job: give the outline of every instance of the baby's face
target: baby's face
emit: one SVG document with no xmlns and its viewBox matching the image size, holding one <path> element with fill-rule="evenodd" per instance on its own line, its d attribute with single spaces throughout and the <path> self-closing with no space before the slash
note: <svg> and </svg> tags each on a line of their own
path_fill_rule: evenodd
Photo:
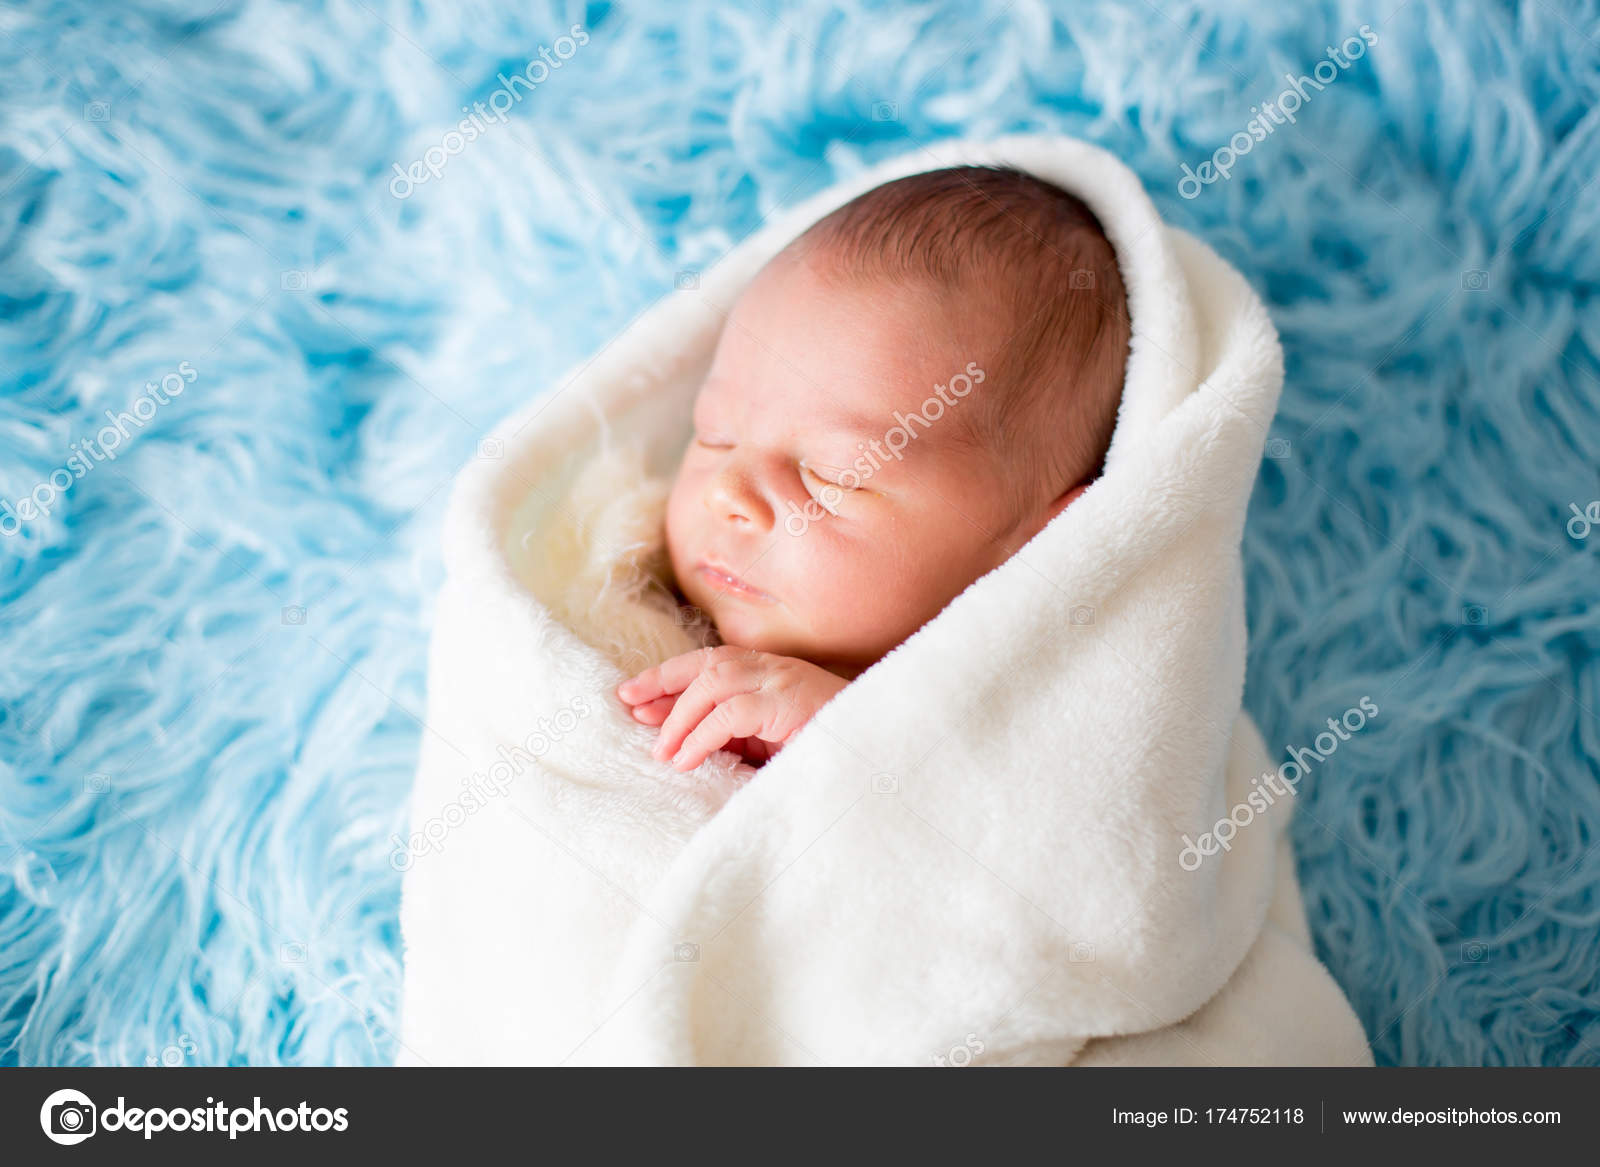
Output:
<svg viewBox="0 0 1600 1167">
<path fill-rule="evenodd" d="M 711 616 L 724 642 L 807 660 L 851 678 L 908 637 L 972 582 L 1005 560 L 1078 492 L 1052 499 L 1015 488 L 1005 454 L 963 441 L 961 410 L 976 410 L 993 341 L 983 347 L 979 322 L 943 303 L 932 291 L 907 288 L 841 288 L 823 283 L 804 261 L 785 253 L 761 272 L 734 305 L 694 409 L 695 436 L 684 456 L 667 506 L 666 535 L 674 574 L 686 598 Z M 895 415 L 923 415 L 903 428 Z M 1037 498 L 1037 505 L 1017 506 L 1016 497 Z"/>
</svg>

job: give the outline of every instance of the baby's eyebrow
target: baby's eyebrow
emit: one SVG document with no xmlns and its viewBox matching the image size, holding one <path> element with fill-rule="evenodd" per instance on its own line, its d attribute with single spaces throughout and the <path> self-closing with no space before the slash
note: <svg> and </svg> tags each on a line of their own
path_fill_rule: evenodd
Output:
<svg viewBox="0 0 1600 1167">
<path fill-rule="evenodd" d="M 882 432 L 893 425 L 893 417 L 885 418 L 849 410 L 833 415 L 833 419 L 827 427 L 841 433 L 849 433 L 855 436 L 863 436 L 875 431 L 880 437 Z"/>
<path fill-rule="evenodd" d="M 815 419 L 817 432 L 862 439 L 880 438 L 897 424 L 892 411 L 881 413 L 865 410 L 840 401 L 837 395 L 829 395 L 819 391 L 807 403 L 807 417 Z"/>
<path fill-rule="evenodd" d="M 884 418 L 854 410 L 837 411 L 818 393 L 817 398 L 805 403 L 804 415 L 808 418 L 820 418 L 814 432 L 864 439 L 870 436 L 879 436 L 894 424 L 892 417 Z M 706 403 L 708 395 L 714 398 L 716 394 L 708 392 L 721 383 L 706 381 L 695 400 L 691 415 L 698 416 L 702 410 L 714 408 L 714 404 Z"/>
<path fill-rule="evenodd" d="M 822 440 L 841 439 L 852 442 L 852 451 L 869 445 L 873 440 L 884 441 L 897 424 L 893 412 L 883 415 L 847 406 L 820 390 L 815 390 L 802 405 L 804 419 L 816 422 L 799 433 L 802 438 Z M 697 422 L 702 409 L 719 409 L 716 399 L 725 394 L 738 395 L 737 384 L 722 378 L 707 377 L 695 399 L 693 414 Z"/>
</svg>

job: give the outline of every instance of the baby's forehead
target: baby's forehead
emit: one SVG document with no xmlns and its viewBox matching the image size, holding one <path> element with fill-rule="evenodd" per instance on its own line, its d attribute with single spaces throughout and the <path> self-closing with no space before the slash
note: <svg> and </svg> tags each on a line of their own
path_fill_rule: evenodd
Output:
<svg viewBox="0 0 1600 1167">
<path fill-rule="evenodd" d="M 794 255 L 781 255 L 745 287 L 727 319 L 694 407 L 698 424 L 729 425 L 742 415 L 753 429 L 764 419 L 791 429 L 849 434 L 862 438 L 881 434 L 915 411 L 932 420 L 931 444 L 968 452 L 986 445 L 981 436 L 991 428 L 977 416 L 991 409 L 1001 388 L 993 373 L 1008 331 L 996 310 L 944 295 L 934 286 L 867 275 L 847 282 L 825 277 Z"/>
<path fill-rule="evenodd" d="M 773 361 L 801 363 L 818 356 L 830 359 L 842 349 L 870 362 L 923 365 L 926 378 L 936 378 L 952 360 L 987 359 L 1014 335 L 1018 305 L 1026 298 L 1010 285 L 999 264 L 957 283 L 946 283 L 921 272 L 892 271 L 854 265 L 825 243 L 812 245 L 796 241 L 772 258 L 738 294 L 718 343 L 718 356 L 756 362 Z"/>
<path fill-rule="evenodd" d="M 707 437 L 791 451 L 829 465 L 847 465 L 859 454 L 877 445 L 891 451 L 915 451 L 916 462 L 923 464 L 993 460 L 995 452 L 980 415 L 989 408 L 979 397 L 988 374 L 974 361 L 944 369 L 938 379 L 901 380 L 892 385 L 873 378 L 842 374 L 825 384 L 771 373 L 772 365 L 746 375 L 739 369 L 717 370 L 703 382 L 694 404 L 694 423 Z"/>
</svg>

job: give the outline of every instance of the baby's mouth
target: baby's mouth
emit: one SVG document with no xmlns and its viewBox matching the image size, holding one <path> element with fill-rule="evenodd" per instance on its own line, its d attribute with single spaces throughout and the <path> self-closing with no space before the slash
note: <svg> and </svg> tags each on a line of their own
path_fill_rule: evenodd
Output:
<svg viewBox="0 0 1600 1167">
<path fill-rule="evenodd" d="M 696 566 L 696 571 L 721 593 L 728 595 L 734 598 L 761 603 L 770 603 L 775 602 L 772 596 L 750 585 L 723 567 L 703 559 Z"/>
</svg>

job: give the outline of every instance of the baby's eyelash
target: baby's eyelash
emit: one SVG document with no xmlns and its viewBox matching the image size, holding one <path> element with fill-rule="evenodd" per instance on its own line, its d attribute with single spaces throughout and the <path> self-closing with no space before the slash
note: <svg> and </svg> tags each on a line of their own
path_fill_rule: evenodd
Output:
<svg viewBox="0 0 1600 1167">
<path fill-rule="evenodd" d="M 849 486 L 841 482 L 818 475 L 805 460 L 801 460 L 800 465 L 803 470 L 817 480 L 846 492 L 850 492 L 858 488 Z"/>
<path fill-rule="evenodd" d="M 799 459 L 798 466 L 802 473 L 822 484 L 845 494 L 864 493 L 859 483 L 853 487 L 840 480 L 830 478 L 818 473 L 806 459 Z M 735 443 L 713 433 L 709 438 L 696 431 L 692 439 L 693 444 L 705 449 L 714 451 L 731 449 Z M 824 466 L 823 469 L 836 470 L 842 475 L 850 473 L 847 469 Z"/>
</svg>

